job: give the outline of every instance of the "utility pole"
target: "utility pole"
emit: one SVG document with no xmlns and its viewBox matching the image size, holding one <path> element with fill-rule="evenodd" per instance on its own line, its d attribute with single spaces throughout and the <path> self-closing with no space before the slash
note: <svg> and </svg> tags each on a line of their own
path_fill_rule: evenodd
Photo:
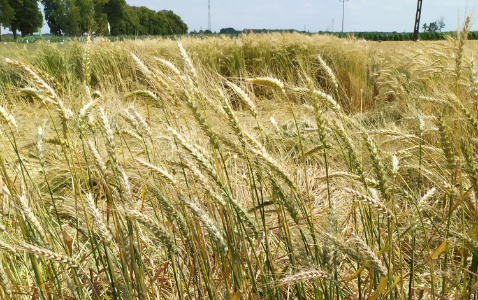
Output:
<svg viewBox="0 0 478 300">
<path fill-rule="evenodd" d="M 350 0 L 339 0 L 340 3 L 341 1 L 343 5 L 343 9 L 342 22 L 342 34 L 344 31 L 344 19 L 345 13 L 344 15 L 345 7 L 345 2 L 347 2 Z"/>
<path fill-rule="evenodd" d="M 420 21 L 422 5 L 422 0 L 418 0 L 417 7 L 415 22 L 415 24 L 413 38 L 414 41 L 418 41 L 418 36 L 420 28 Z"/>
<path fill-rule="evenodd" d="M 208 0 L 208 30 L 211 31 L 211 21 L 210 6 L 210 0 Z"/>
</svg>

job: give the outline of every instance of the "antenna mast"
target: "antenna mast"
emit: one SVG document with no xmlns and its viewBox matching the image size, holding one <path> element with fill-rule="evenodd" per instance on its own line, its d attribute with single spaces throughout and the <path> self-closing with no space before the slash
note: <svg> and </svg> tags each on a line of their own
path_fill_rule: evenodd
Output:
<svg viewBox="0 0 478 300">
<path fill-rule="evenodd" d="M 345 13 L 344 15 L 345 9 L 345 2 L 347 2 L 350 0 L 339 0 L 340 3 L 341 1 L 343 5 L 343 9 L 342 22 L 342 34 L 344 31 L 344 19 Z"/>
<path fill-rule="evenodd" d="M 211 21 L 210 6 L 210 0 L 208 0 L 208 30 L 211 31 Z"/>
<path fill-rule="evenodd" d="M 422 0 L 418 0 L 417 7 L 415 22 L 414 32 L 413 36 L 413 40 L 416 41 L 418 40 L 418 36 L 420 27 L 420 21 L 422 5 Z"/>
</svg>

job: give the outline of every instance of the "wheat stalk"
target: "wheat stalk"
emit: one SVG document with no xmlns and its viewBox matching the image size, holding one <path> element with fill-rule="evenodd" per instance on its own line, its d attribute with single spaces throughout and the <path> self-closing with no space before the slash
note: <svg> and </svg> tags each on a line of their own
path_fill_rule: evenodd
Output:
<svg viewBox="0 0 478 300">
<path fill-rule="evenodd" d="M 11 287 L 10 280 L 7 275 L 4 268 L 3 263 L 4 258 L 3 255 L 0 255 L 0 281 L 3 287 L 4 292 L 11 298 L 13 297 Z"/>
<path fill-rule="evenodd" d="M 140 212 L 135 210 L 126 210 L 126 215 L 135 219 L 140 223 L 142 224 L 152 232 L 169 250 L 173 250 L 174 248 L 173 247 L 174 243 L 171 237 L 153 220 L 151 218 Z"/>
<path fill-rule="evenodd" d="M 320 55 L 317 56 L 318 60 L 323 69 L 325 70 L 333 85 L 336 90 L 338 89 L 338 82 L 333 71 L 323 59 Z"/>
<path fill-rule="evenodd" d="M 344 114 L 343 113 L 341 108 L 339 104 L 335 101 L 333 97 L 319 90 L 306 88 L 294 88 L 294 91 L 301 93 L 310 94 L 313 98 L 324 100 L 331 108 L 334 112 L 340 115 Z"/>
<path fill-rule="evenodd" d="M 180 196 L 180 200 L 182 204 L 186 206 L 201 223 L 205 227 L 209 234 L 211 239 L 218 248 L 226 253 L 228 248 L 225 242 L 223 234 L 218 227 L 216 222 L 203 210 L 187 198 L 183 196 Z"/>
<path fill-rule="evenodd" d="M 470 29 L 471 18 L 472 17 L 468 16 L 465 21 L 464 27 L 463 28 L 461 32 L 457 32 L 458 40 L 458 48 L 457 46 L 455 61 L 456 65 L 455 70 L 457 78 L 457 83 L 461 75 L 461 68 L 463 57 L 464 47 L 465 43 L 468 38 L 469 29 Z"/>
<path fill-rule="evenodd" d="M 42 238 L 46 239 L 46 235 L 44 230 L 37 218 L 33 212 L 24 193 L 22 193 L 24 194 L 18 197 L 18 201 L 20 205 L 21 211 L 23 215 L 35 228 L 40 234 Z"/>
<path fill-rule="evenodd" d="M 379 184 L 379 189 L 383 196 L 387 202 L 390 198 L 390 186 L 389 181 L 385 174 L 385 168 L 382 162 L 379 154 L 379 150 L 376 144 L 368 134 L 364 132 L 364 137 L 366 146 L 370 154 L 372 160 L 372 164 L 378 180 Z"/>
<path fill-rule="evenodd" d="M 93 222 L 93 228 L 101 237 L 107 244 L 111 243 L 113 239 L 107 227 L 104 223 L 102 219 L 101 215 L 96 207 L 91 194 L 86 194 L 86 197 L 83 198 L 86 205 L 87 210 L 91 217 Z"/>
<path fill-rule="evenodd" d="M 179 184 L 178 183 L 174 177 L 166 171 L 161 168 L 158 167 L 142 160 L 136 158 L 136 161 L 146 168 L 152 172 L 157 174 L 161 176 L 163 178 L 167 180 L 167 181 L 175 186 Z"/>
<path fill-rule="evenodd" d="M 173 63 L 169 61 L 162 58 L 156 57 L 154 57 L 154 59 L 173 73 L 178 79 L 182 80 L 184 79 L 179 70 Z"/>
<path fill-rule="evenodd" d="M 256 117 L 258 116 L 258 111 L 256 106 L 250 98 L 245 92 L 245 91 L 235 84 L 229 81 L 227 81 L 227 83 L 239 97 L 246 106 L 253 116 Z"/>
<path fill-rule="evenodd" d="M 0 115 L 8 124 L 10 126 L 16 129 L 18 126 L 16 122 L 14 117 L 7 112 L 4 107 L 0 105 Z"/>
<path fill-rule="evenodd" d="M 357 191 L 349 188 L 344 188 L 344 191 L 350 194 L 351 194 L 359 200 L 373 207 L 387 217 L 390 221 L 394 222 L 395 218 L 392 212 L 383 204 L 377 200 L 371 197 L 364 195 Z"/>
<path fill-rule="evenodd" d="M 18 249 L 19 250 L 27 252 L 39 257 L 42 257 L 48 260 L 51 260 L 65 264 L 75 268 L 79 267 L 79 263 L 73 259 L 65 255 L 53 252 L 53 251 L 35 246 L 30 244 L 25 243 L 22 245 L 17 247 Z"/>
<path fill-rule="evenodd" d="M 148 90 L 138 90 L 136 91 L 135 91 L 125 95 L 125 98 L 140 97 L 151 100 L 154 103 L 160 106 L 164 106 L 163 105 L 159 97 L 154 93 Z"/>
<path fill-rule="evenodd" d="M 365 261 L 370 261 L 372 265 L 382 276 L 386 277 L 387 275 L 387 270 L 380 260 L 366 243 L 352 232 L 350 237 L 349 240 L 351 243 L 355 244 L 359 251 L 358 251 Z"/>
<path fill-rule="evenodd" d="M 283 82 L 278 79 L 270 77 L 257 77 L 255 78 L 247 79 L 247 83 L 248 82 L 252 84 L 267 86 L 278 89 L 283 93 L 285 94 L 285 87 Z"/>
<path fill-rule="evenodd" d="M 99 153 L 91 140 L 89 140 L 88 143 L 89 148 L 93 156 L 95 163 L 101 172 L 101 173 L 105 179 L 106 177 L 107 170 L 105 164 Z"/>
<path fill-rule="evenodd" d="M 179 50 L 183 60 L 185 63 L 187 67 L 187 70 L 189 74 L 192 78 L 194 83 L 197 84 L 198 81 L 197 72 L 191 60 L 180 41 L 177 41 L 177 46 Z"/>
<path fill-rule="evenodd" d="M 279 282 L 279 285 L 289 285 L 320 278 L 326 280 L 331 281 L 333 280 L 333 276 L 326 272 L 318 270 L 313 270 L 311 271 L 307 271 L 296 274 L 282 278 Z"/>
<path fill-rule="evenodd" d="M 118 164 L 118 162 L 115 151 L 116 147 L 116 144 L 114 140 L 113 131 L 111 127 L 107 116 L 104 111 L 103 107 L 99 108 L 101 123 L 102 125 L 106 135 L 106 148 L 109 155 L 113 161 L 115 168 Z"/>
</svg>

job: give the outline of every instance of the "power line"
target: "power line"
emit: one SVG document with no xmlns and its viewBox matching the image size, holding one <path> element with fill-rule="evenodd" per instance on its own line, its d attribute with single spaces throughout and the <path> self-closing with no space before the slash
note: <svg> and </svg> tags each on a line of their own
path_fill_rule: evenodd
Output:
<svg viewBox="0 0 478 300">
<path fill-rule="evenodd" d="M 418 40 L 419 31 L 420 27 L 420 22 L 422 6 L 422 0 L 418 0 L 417 4 L 417 8 L 415 22 L 413 38 L 414 42 Z"/>
<path fill-rule="evenodd" d="M 339 2 L 342 2 L 343 6 L 342 22 L 342 32 L 344 32 L 344 20 L 345 12 L 344 14 L 345 10 L 345 2 L 347 2 L 350 0 L 339 0 Z"/>
<path fill-rule="evenodd" d="M 211 20 L 210 5 L 210 0 L 208 0 L 208 30 L 211 31 Z"/>
</svg>

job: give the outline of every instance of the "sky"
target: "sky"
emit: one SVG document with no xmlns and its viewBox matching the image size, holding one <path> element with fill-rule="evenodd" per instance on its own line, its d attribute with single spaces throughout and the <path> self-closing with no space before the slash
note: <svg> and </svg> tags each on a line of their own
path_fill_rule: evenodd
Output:
<svg viewBox="0 0 478 300">
<path fill-rule="evenodd" d="M 232 27 L 237 30 L 248 29 L 286 29 L 307 30 L 311 32 L 324 31 L 342 31 L 342 6 L 345 5 L 344 31 L 360 31 L 413 32 L 417 4 L 417 0 L 353 0 L 343 3 L 338 0 L 317 0 L 313 1 L 297 0 L 211 0 L 211 28 L 213 32 L 218 32 L 221 28 Z M 472 21 L 478 20 L 478 0 L 423 0 L 421 24 L 433 22 L 440 18 L 444 17 L 446 31 L 453 31 L 464 23 L 465 18 L 468 14 L 472 14 Z M 190 31 L 208 28 L 208 0 L 125 0 L 129 5 L 138 6 L 144 6 L 156 10 L 169 9 L 179 15 L 188 26 Z M 478 30 L 478 25 L 473 22 L 472 30 Z"/>
<path fill-rule="evenodd" d="M 289 29 L 304 30 L 312 32 L 325 31 L 342 31 L 342 10 L 345 6 L 344 31 L 349 32 L 365 31 L 404 32 L 413 32 L 417 4 L 417 0 L 350 0 L 344 3 L 339 0 L 318 0 L 314 1 L 298 0 L 211 0 L 211 28 L 213 32 L 218 32 L 223 28 L 232 27 L 237 30 L 248 29 Z M 433 22 L 442 17 L 446 25 L 444 31 L 453 31 L 463 24 L 467 15 L 472 15 L 472 25 L 471 30 L 478 30 L 478 0 L 423 0 L 421 24 Z M 131 6 L 144 6 L 157 11 L 165 9 L 170 10 L 179 15 L 188 26 L 190 31 L 208 30 L 208 0 L 125 0 Z M 49 28 L 44 21 L 43 32 L 49 32 Z"/>
</svg>

